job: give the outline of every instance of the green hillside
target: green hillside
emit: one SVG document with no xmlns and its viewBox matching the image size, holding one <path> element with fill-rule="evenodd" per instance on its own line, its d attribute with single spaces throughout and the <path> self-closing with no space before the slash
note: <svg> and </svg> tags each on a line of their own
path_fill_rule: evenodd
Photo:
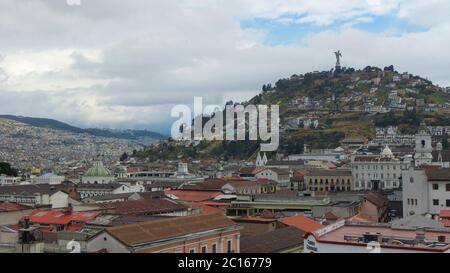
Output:
<svg viewBox="0 0 450 273">
<path fill-rule="evenodd" d="M 339 146 L 339 142 L 345 138 L 372 138 L 375 134 L 375 127 L 397 126 L 406 133 L 414 133 L 422 121 L 426 121 L 430 125 L 450 125 L 450 96 L 446 89 L 437 86 L 428 80 L 422 77 L 395 71 L 393 65 L 383 69 L 369 66 L 361 70 L 356 70 L 352 68 L 344 68 L 338 73 L 331 71 L 313 72 L 278 80 L 275 84 L 264 84 L 261 93 L 242 105 L 252 104 L 279 105 L 282 132 L 279 153 L 298 153 L 302 152 L 304 142 L 313 148 L 335 148 Z M 209 157 L 226 159 L 230 158 L 245 159 L 254 155 L 259 147 L 258 142 L 204 142 L 197 146 L 184 147 L 178 146 L 174 143 L 168 143 L 164 149 L 158 147 L 138 153 L 142 156 L 150 156 L 153 160 L 158 154 L 164 158 L 173 159 L 178 157 L 205 158 Z M 317 124 L 308 126 L 309 121 L 317 122 Z"/>
</svg>

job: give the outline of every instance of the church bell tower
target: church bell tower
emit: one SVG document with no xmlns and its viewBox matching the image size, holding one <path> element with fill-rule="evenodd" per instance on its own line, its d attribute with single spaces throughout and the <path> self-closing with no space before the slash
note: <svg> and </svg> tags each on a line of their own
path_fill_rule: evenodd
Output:
<svg viewBox="0 0 450 273">
<path fill-rule="evenodd" d="M 418 134 L 416 134 L 415 139 L 415 152 L 414 156 L 415 164 L 416 167 L 426 164 L 427 165 L 431 165 L 433 159 L 432 152 L 433 151 L 432 144 L 432 140 L 431 135 L 428 130 L 425 124 L 426 123 L 422 123 L 419 130 Z"/>
</svg>

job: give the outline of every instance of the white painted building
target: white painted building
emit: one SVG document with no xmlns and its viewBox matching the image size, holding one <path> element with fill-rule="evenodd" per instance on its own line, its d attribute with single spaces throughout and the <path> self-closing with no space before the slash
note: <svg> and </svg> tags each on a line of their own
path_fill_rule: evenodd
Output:
<svg viewBox="0 0 450 273">
<path fill-rule="evenodd" d="M 64 180 L 65 182 L 65 177 L 63 176 L 59 176 L 53 173 L 48 173 L 41 176 L 32 178 L 32 182 L 36 184 L 49 184 L 54 185 L 61 184 Z"/>
<path fill-rule="evenodd" d="M 260 168 L 255 171 L 255 177 L 258 179 L 266 179 L 271 180 L 276 182 L 282 187 L 289 187 L 290 183 L 291 171 L 287 169 L 271 168 Z"/>
<path fill-rule="evenodd" d="M 77 190 L 80 195 L 81 200 L 82 199 L 91 197 L 104 196 L 104 195 L 117 194 L 130 193 L 134 192 L 128 185 L 122 184 L 112 183 L 114 184 L 78 184 Z M 139 190 L 140 192 L 140 187 Z"/>
<path fill-rule="evenodd" d="M 33 206 L 42 206 L 51 205 L 52 208 L 63 208 L 67 207 L 69 203 L 76 203 L 76 201 L 70 198 L 68 194 L 64 191 L 58 189 L 48 184 L 42 184 L 38 185 L 28 185 L 8 186 L 0 187 L 0 202 L 9 202 L 16 203 L 24 205 Z"/>
<path fill-rule="evenodd" d="M 409 160 L 401 160 L 395 157 L 387 145 L 380 155 L 356 155 L 351 157 L 351 164 L 354 187 L 355 190 L 386 190 L 400 188 L 401 184 L 402 170 L 408 169 L 411 163 Z"/>
<path fill-rule="evenodd" d="M 408 217 L 412 215 L 430 215 L 435 217 L 438 216 L 441 210 L 446 210 L 450 209 L 450 168 L 433 168 L 429 167 L 424 169 L 411 168 L 403 173 L 403 216 Z"/>
<path fill-rule="evenodd" d="M 416 134 L 415 139 L 415 152 L 414 156 L 415 166 L 427 165 L 431 165 L 433 158 L 432 154 L 433 150 L 432 143 L 432 139 L 431 135 L 425 125 L 426 124 L 422 124 L 418 134 Z"/>
<path fill-rule="evenodd" d="M 0 186 L 4 186 L 17 185 L 21 182 L 21 177 L 14 177 L 10 176 L 0 175 Z"/>
</svg>

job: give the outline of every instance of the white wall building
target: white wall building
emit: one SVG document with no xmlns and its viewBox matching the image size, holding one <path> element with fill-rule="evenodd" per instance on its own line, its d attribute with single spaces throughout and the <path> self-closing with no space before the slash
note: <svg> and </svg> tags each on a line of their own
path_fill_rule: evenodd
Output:
<svg viewBox="0 0 450 273">
<path fill-rule="evenodd" d="M 403 173 L 403 216 L 408 217 L 412 215 L 425 215 L 438 216 L 441 210 L 446 210 L 450 209 L 450 168 L 433 168 L 419 169 L 411 168 Z"/>
<path fill-rule="evenodd" d="M 380 155 L 362 155 L 352 156 L 351 163 L 352 173 L 355 190 L 386 190 L 400 188 L 402 183 L 401 179 L 402 175 L 402 170 L 408 169 L 411 163 L 410 161 L 405 160 L 401 160 L 395 157 L 387 145 Z"/>
<path fill-rule="evenodd" d="M 433 158 L 432 153 L 433 151 L 431 134 L 428 131 L 428 130 L 423 123 L 418 134 L 416 134 L 415 141 L 415 152 L 414 156 L 415 166 L 427 165 L 431 165 Z"/>
<path fill-rule="evenodd" d="M 287 169 L 271 168 L 260 168 L 262 169 L 258 169 L 255 173 L 255 177 L 258 179 L 266 179 L 271 180 L 276 182 L 282 187 L 289 187 L 290 183 L 291 171 Z"/>
<path fill-rule="evenodd" d="M 113 183 L 115 184 L 78 184 L 77 190 L 80 195 L 81 200 L 82 199 L 90 197 L 104 196 L 105 195 L 116 194 L 131 193 L 135 191 L 132 191 L 137 189 L 140 193 L 142 188 L 134 188 L 133 186 L 133 190 L 128 186 L 129 185 Z"/>
<path fill-rule="evenodd" d="M 51 205 L 52 208 L 63 208 L 67 207 L 69 203 L 76 203 L 76 201 L 70 198 L 70 197 L 65 191 L 59 190 L 48 184 L 42 184 L 38 185 L 30 185 L 8 186 L 0 187 L 0 202 L 11 202 L 31 206 L 40 206 Z"/>
<path fill-rule="evenodd" d="M 59 176 L 53 173 L 48 173 L 41 176 L 32 178 L 32 182 L 36 184 L 49 184 L 54 185 L 61 184 L 65 179 L 65 177 L 63 176 Z"/>
<path fill-rule="evenodd" d="M 16 185 L 20 183 L 21 181 L 21 177 L 14 177 L 10 176 L 0 175 L 0 186 Z"/>
</svg>

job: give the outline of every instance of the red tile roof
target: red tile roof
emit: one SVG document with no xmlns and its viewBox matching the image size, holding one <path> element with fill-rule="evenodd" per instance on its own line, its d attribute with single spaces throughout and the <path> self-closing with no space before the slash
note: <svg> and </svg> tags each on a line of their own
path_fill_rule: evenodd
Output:
<svg viewBox="0 0 450 273">
<path fill-rule="evenodd" d="M 229 183 L 232 187 L 236 188 L 245 187 L 255 187 L 265 185 L 267 185 L 268 181 L 242 181 L 238 182 Z"/>
<path fill-rule="evenodd" d="M 214 214 L 206 214 L 184 217 L 178 217 L 167 219 L 140 223 L 109 228 L 105 231 L 128 246 L 145 243 L 149 243 L 155 241 L 165 239 L 212 230 L 230 227 L 236 227 L 235 223 L 222 214 L 218 213 Z"/>
<path fill-rule="evenodd" d="M 450 210 L 441 210 L 440 213 L 440 218 L 445 218 L 450 219 Z"/>
<path fill-rule="evenodd" d="M 450 168 L 441 168 L 437 169 L 429 168 L 425 168 L 425 172 L 428 179 L 428 181 L 450 181 Z"/>
<path fill-rule="evenodd" d="M 207 191 L 198 191 L 178 190 L 166 190 L 163 192 L 167 195 L 173 195 L 177 197 L 179 201 L 194 202 L 199 202 L 209 200 L 211 200 L 223 193 L 217 191 L 213 192 Z"/>
<path fill-rule="evenodd" d="M 303 215 L 298 215 L 296 216 L 279 219 L 278 221 L 288 226 L 296 227 L 297 228 L 305 232 L 313 232 L 324 227 L 325 226 Z"/>
<path fill-rule="evenodd" d="M 389 201 L 388 200 L 386 197 L 378 193 L 372 192 L 370 192 L 364 195 L 364 199 L 372 203 L 379 208 L 383 208 L 387 206 Z"/>
<path fill-rule="evenodd" d="M 72 222 L 85 222 L 93 220 L 101 213 L 97 212 L 72 212 L 57 210 L 34 210 L 28 217 L 31 223 L 42 224 L 56 224 L 67 225 Z"/>
<path fill-rule="evenodd" d="M 0 212 L 9 212 L 25 210 L 32 209 L 31 207 L 26 206 L 15 203 L 5 202 L 1 202 L 0 205 Z"/>
<path fill-rule="evenodd" d="M 222 180 L 227 181 L 242 181 L 242 178 L 238 177 L 229 177 L 227 178 L 222 178 Z"/>
<path fill-rule="evenodd" d="M 241 174 L 250 175 L 254 174 L 255 168 L 256 167 L 242 167 L 239 169 L 239 173 Z"/>
<path fill-rule="evenodd" d="M 227 181 L 222 179 L 215 179 L 213 180 L 207 180 L 202 182 L 198 182 L 186 184 L 182 186 L 183 191 L 184 190 L 199 191 L 221 191 L 222 187 L 231 181 Z"/>
<path fill-rule="evenodd" d="M 450 220 L 442 220 L 441 223 L 443 223 L 446 228 L 450 228 Z"/>
<path fill-rule="evenodd" d="M 207 205 L 205 203 L 201 202 L 198 202 L 200 203 L 192 203 L 189 205 L 193 208 L 200 208 L 201 210 L 201 214 L 222 213 L 223 215 L 225 211 L 225 209 L 221 208 L 219 208 Z"/>
</svg>

